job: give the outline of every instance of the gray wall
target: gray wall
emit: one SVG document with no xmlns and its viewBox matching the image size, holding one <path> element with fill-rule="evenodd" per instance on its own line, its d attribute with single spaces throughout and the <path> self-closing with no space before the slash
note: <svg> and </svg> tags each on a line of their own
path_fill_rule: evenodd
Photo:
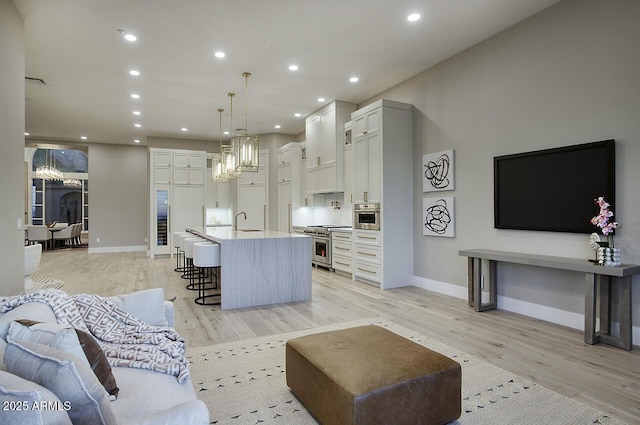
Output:
<svg viewBox="0 0 640 425">
<path fill-rule="evenodd" d="M 2 174 L 0 181 L 0 217 L 0 232 L 2 239 L 0 246 L 0 296 L 16 295 L 24 291 L 24 232 L 17 227 L 18 219 L 25 220 L 24 201 L 24 175 L 25 171 L 24 152 L 25 96 L 25 47 L 23 19 L 11 0 L 0 0 L 0 73 L 0 143 L 2 150 L 0 157 L 0 167 Z"/>
<path fill-rule="evenodd" d="M 446 193 L 455 196 L 456 235 L 454 239 L 422 236 L 421 223 L 416 218 L 414 245 L 416 283 L 437 287 L 439 283 L 456 285 L 448 290 L 463 297 L 466 284 L 466 259 L 458 256 L 459 249 L 485 248 L 591 259 L 587 235 L 540 232 L 496 230 L 493 226 L 493 156 L 613 138 L 617 140 L 617 190 L 615 219 L 623 225 L 616 237 L 616 246 L 623 250 L 623 262 L 640 264 L 640 192 L 637 187 L 640 177 L 640 50 L 639 1 L 566 0 L 511 28 L 364 102 L 360 107 L 382 97 L 414 104 L 414 217 L 421 217 L 422 198 L 431 195 L 423 194 L 420 171 L 422 154 L 455 148 L 456 190 Z M 498 294 L 512 299 L 530 302 L 580 315 L 584 310 L 584 277 L 576 274 L 505 265 L 498 270 L 502 285 Z M 640 290 L 634 296 L 634 325 L 640 326 Z M 553 213 L 540 200 L 540 213 Z M 528 311 L 513 310 L 535 315 L 542 312 Z"/>
<path fill-rule="evenodd" d="M 146 147 L 120 145 L 94 144 L 89 147 L 89 244 L 90 252 L 99 252 L 113 248 L 114 251 L 131 250 L 142 247 L 146 250 L 148 234 L 148 195 L 149 191 L 148 178 L 148 155 Z"/>
</svg>

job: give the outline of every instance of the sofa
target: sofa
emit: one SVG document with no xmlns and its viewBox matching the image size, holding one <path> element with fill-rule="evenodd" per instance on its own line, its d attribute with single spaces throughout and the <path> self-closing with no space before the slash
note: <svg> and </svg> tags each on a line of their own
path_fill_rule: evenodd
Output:
<svg viewBox="0 0 640 425">
<path fill-rule="evenodd" d="M 27 302 L 0 315 L 0 415 L 2 424 L 105 424 L 148 425 L 177 424 L 205 425 L 209 423 L 209 413 L 205 404 L 198 400 L 190 377 L 181 383 L 172 375 L 134 367 L 111 367 L 112 376 L 115 380 L 117 396 L 112 395 L 98 377 L 93 364 L 88 364 L 72 341 L 81 340 L 80 333 L 69 329 L 55 333 L 56 345 L 35 343 L 19 336 L 26 332 L 29 336 L 38 325 L 38 331 L 45 335 L 48 327 L 57 326 L 55 313 L 47 304 L 39 302 Z M 162 289 L 157 288 L 119 296 L 106 298 L 124 311 L 151 325 L 174 328 L 173 302 L 165 301 Z"/>
</svg>

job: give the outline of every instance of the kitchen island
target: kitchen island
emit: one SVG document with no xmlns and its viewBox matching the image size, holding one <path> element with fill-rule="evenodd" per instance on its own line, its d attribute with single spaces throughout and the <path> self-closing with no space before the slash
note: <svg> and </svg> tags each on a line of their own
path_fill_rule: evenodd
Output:
<svg viewBox="0 0 640 425">
<path fill-rule="evenodd" d="M 187 231 L 221 245 L 221 309 L 229 309 L 301 301 L 311 299 L 311 237 L 271 231 L 234 230 L 230 227 L 208 227 L 204 228 L 186 228 Z"/>
</svg>

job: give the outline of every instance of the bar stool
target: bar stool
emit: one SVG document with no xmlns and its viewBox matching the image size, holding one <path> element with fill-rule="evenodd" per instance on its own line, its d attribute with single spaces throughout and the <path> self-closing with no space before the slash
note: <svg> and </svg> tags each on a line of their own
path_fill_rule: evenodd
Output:
<svg viewBox="0 0 640 425">
<path fill-rule="evenodd" d="M 219 273 L 221 262 L 221 252 L 219 244 L 210 242 L 203 242 L 193 244 L 193 265 L 204 271 L 209 270 L 212 281 L 206 282 L 203 276 L 198 282 L 198 297 L 193 301 L 197 304 L 202 305 L 221 305 L 221 292 L 211 293 L 207 294 L 207 290 L 214 290 L 219 289 Z M 208 301 L 215 298 L 218 301 Z"/>
<path fill-rule="evenodd" d="M 185 232 L 184 234 L 179 234 L 179 244 L 180 248 L 179 248 L 182 259 L 182 265 L 178 271 L 182 273 L 181 278 L 188 279 L 187 270 L 186 259 L 184 255 L 186 245 L 185 243 L 186 239 L 197 237 L 196 235 L 189 233 Z"/>
<path fill-rule="evenodd" d="M 193 244 L 200 242 L 206 242 L 206 239 L 198 237 L 192 237 L 190 238 L 184 238 L 184 243 L 185 272 L 181 277 L 185 279 L 189 279 L 189 284 L 185 287 L 190 290 L 197 290 L 198 288 L 195 282 L 196 277 L 200 278 L 200 269 L 196 270 L 193 264 Z"/>
<path fill-rule="evenodd" d="M 174 232 L 173 235 L 173 245 L 176 250 L 176 268 L 173 270 L 177 272 L 182 272 L 184 271 L 184 267 L 180 265 L 180 261 L 182 256 L 182 252 L 180 248 L 180 240 L 181 240 L 180 236 L 183 235 L 191 235 L 190 233 L 186 232 Z"/>
</svg>

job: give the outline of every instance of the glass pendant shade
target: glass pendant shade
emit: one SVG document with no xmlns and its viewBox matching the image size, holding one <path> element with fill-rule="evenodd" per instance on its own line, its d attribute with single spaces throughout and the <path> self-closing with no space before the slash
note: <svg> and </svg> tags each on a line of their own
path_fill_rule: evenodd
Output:
<svg viewBox="0 0 640 425">
<path fill-rule="evenodd" d="M 228 181 L 228 177 L 226 173 L 225 174 L 226 167 L 223 166 L 224 162 L 222 157 L 223 153 L 222 134 L 222 113 L 225 109 L 220 108 L 218 109 L 219 115 L 219 144 L 220 154 L 214 154 L 212 158 L 212 180 L 215 182 L 224 182 Z"/>
<path fill-rule="evenodd" d="M 256 135 L 249 135 L 244 132 L 239 132 L 234 135 L 232 146 L 234 147 L 234 152 L 236 167 L 235 166 L 236 171 L 245 172 L 257 172 L 259 165 L 259 137 Z"/>
<path fill-rule="evenodd" d="M 228 180 L 224 172 L 222 160 L 220 155 L 214 155 L 212 159 L 212 180 L 215 182 L 225 182 Z"/>
<path fill-rule="evenodd" d="M 235 170 L 238 172 L 258 172 L 259 164 L 259 137 L 256 135 L 252 135 L 248 134 L 247 101 L 248 79 L 252 74 L 248 72 L 244 72 L 242 75 L 245 79 L 245 129 L 237 129 L 232 141 L 232 146 L 234 150 L 235 160 Z"/>
<path fill-rule="evenodd" d="M 241 171 L 236 170 L 235 165 L 236 161 L 233 147 L 228 145 L 222 145 L 222 163 L 223 173 L 229 178 L 237 178 L 241 176 Z"/>
</svg>

